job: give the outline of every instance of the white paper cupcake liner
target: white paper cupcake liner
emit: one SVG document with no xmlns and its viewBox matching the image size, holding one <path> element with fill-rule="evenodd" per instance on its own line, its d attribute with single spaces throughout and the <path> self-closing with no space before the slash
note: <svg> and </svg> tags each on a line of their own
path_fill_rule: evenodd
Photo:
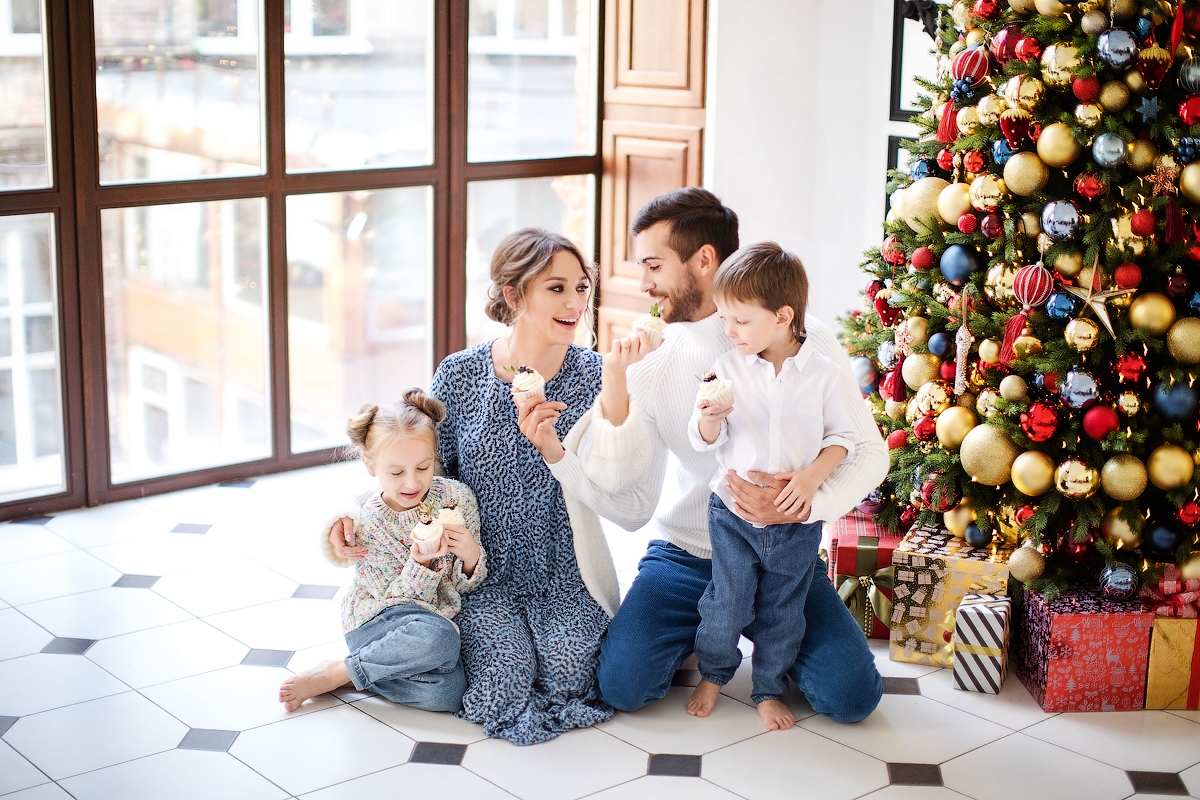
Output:
<svg viewBox="0 0 1200 800">
<path fill-rule="evenodd" d="M 717 403 L 723 408 L 732 406 L 734 399 L 733 391 L 731 386 L 727 386 L 716 393 L 709 396 L 706 398 Z"/>
<path fill-rule="evenodd" d="M 441 545 L 441 536 L 429 539 L 414 539 L 414 543 L 419 552 L 424 555 L 429 555 L 438 551 Z"/>
<path fill-rule="evenodd" d="M 514 401 L 524 401 L 533 398 L 541 400 L 545 400 L 544 388 L 535 389 L 526 391 L 514 392 L 512 394 Z"/>
</svg>

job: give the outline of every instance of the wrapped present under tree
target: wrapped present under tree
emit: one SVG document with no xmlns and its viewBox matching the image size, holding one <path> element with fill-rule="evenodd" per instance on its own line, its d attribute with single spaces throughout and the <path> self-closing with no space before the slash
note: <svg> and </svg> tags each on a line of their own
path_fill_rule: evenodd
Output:
<svg viewBox="0 0 1200 800">
<path fill-rule="evenodd" d="M 953 675 L 955 687 L 962 690 L 991 694 L 998 694 L 1006 675 L 1011 613 L 1011 598 L 974 594 L 967 594 L 957 608 L 953 638 Z"/>
<path fill-rule="evenodd" d="M 900 537 L 889 535 L 873 523 L 868 515 L 856 511 L 832 524 L 830 573 L 835 587 L 868 638 L 889 639 L 889 624 L 892 614 L 892 588 L 893 584 L 892 553 L 901 541 Z"/>
</svg>

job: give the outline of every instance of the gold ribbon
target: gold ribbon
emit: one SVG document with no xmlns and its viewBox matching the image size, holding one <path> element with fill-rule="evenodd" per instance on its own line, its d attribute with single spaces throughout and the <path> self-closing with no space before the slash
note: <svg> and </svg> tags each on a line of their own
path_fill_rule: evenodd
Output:
<svg viewBox="0 0 1200 800">
<path fill-rule="evenodd" d="M 939 663 L 949 666 L 953 665 L 954 641 L 953 633 L 955 629 L 957 605 L 945 613 L 942 623 L 936 626 L 944 643 L 940 646 L 935 659 L 940 659 Z"/>
<path fill-rule="evenodd" d="M 967 644 L 959 642 L 955 644 L 953 649 L 955 653 L 963 653 L 996 658 L 1001 657 L 1003 652 L 1001 647 Z"/>
<path fill-rule="evenodd" d="M 870 574 L 861 576 L 836 575 L 838 593 L 855 619 L 859 622 L 867 636 L 871 634 L 875 617 L 890 625 L 893 601 L 883 592 L 892 590 L 894 583 L 894 568 L 889 566 L 877 570 Z"/>
</svg>

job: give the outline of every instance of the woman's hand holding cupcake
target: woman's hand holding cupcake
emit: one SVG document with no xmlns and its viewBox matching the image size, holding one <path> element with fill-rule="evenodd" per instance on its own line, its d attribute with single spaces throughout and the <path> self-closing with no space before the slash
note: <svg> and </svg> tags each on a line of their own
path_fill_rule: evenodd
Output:
<svg viewBox="0 0 1200 800">
<path fill-rule="evenodd" d="M 444 524 L 444 533 L 443 542 L 448 551 L 458 557 L 462 563 L 463 573 L 468 577 L 472 575 L 482 555 L 481 550 L 471 533 L 464 526 L 455 524 Z"/>
<path fill-rule="evenodd" d="M 534 446 L 548 463 L 554 464 L 563 457 L 564 449 L 558 437 L 555 425 L 561 414 L 567 407 L 565 403 L 548 401 L 544 399 L 523 399 L 516 402 L 518 410 L 518 426 L 522 433 Z"/>
</svg>

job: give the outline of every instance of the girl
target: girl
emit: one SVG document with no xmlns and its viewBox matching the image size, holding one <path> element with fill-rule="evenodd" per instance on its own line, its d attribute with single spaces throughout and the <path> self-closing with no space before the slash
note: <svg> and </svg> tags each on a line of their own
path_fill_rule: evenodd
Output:
<svg viewBox="0 0 1200 800">
<path fill-rule="evenodd" d="M 463 483 L 434 475 L 437 458 L 437 425 L 446 418 L 445 404 L 417 389 L 411 389 L 391 408 L 365 404 L 347 425 L 353 453 L 361 458 L 371 476 L 379 478 L 381 490 L 370 495 L 358 512 L 358 544 L 361 549 L 354 580 L 342 603 L 343 628 L 350 655 L 342 661 L 328 661 L 283 682 L 278 699 L 292 712 L 306 700 L 351 682 L 358 691 L 370 690 L 393 702 L 433 711 L 459 711 L 466 684 L 457 626 L 450 621 L 462 608 L 462 596 L 476 588 L 488 574 L 479 540 L 479 517 L 475 496 Z M 412 531 L 419 525 L 421 534 L 442 531 L 439 541 L 430 536 L 424 550 L 414 544 Z M 337 555 L 323 536 L 326 558 L 341 567 L 352 562 Z"/>
</svg>

